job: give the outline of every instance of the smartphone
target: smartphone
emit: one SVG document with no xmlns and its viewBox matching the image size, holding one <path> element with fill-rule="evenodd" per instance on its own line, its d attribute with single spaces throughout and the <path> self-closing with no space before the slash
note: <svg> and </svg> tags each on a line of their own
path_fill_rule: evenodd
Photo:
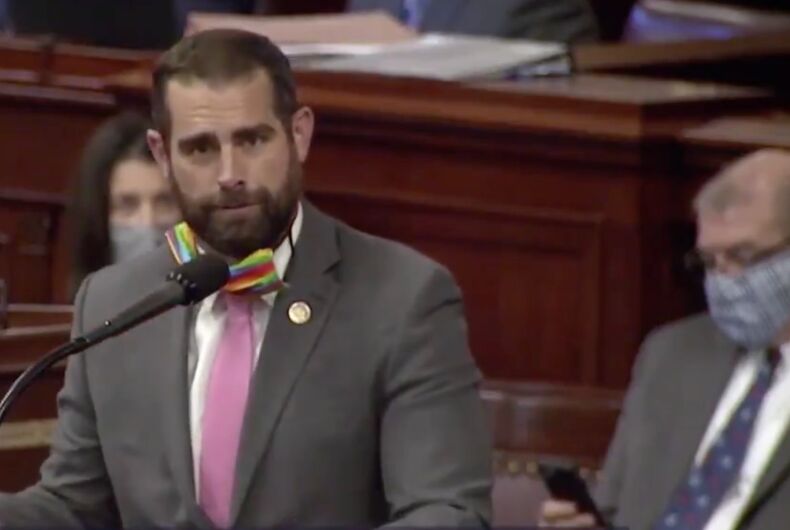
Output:
<svg viewBox="0 0 790 530">
<path fill-rule="evenodd" d="M 552 497 L 561 500 L 575 503 L 580 512 L 592 514 L 596 525 L 603 528 L 608 528 L 609 526 L 591 496 L 586 483 L 580 476 L 576 467 L 572 465 L 540 463 L 537 468 L 545 485 Z"/>
</svg>

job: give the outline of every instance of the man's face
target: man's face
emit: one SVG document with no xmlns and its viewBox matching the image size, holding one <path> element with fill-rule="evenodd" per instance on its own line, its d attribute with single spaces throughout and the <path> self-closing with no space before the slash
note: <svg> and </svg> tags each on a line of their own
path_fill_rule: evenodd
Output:
<svg viewBox="0 0 790 530">
<path fill-rule="evenodd" d="M 722 212 L 704 211 L 697 216 L 698 227 L 697 250 L 716 271 L 731 275 L 738 275 L 747 267 L 778 250 L 782 249 L 786 239 L 783 231 L 776 221 L 776 208 L 774 198 L 770 190 L 755 189 L 752 198 L 743 203 L 734 205 Z"/>
<path fill-rule="evenodd" d="M 258 249 L 273 246 L 287 229 L 301 194 L 302 162 L 306 159 L 312 134 L 313 118 L 310 109 L 303 108 L 296 112 L 287 130 L 275 113 L 273 86 L 267 74 L 261 70 L 247 77 L 221 84 L 209 84 L 196 80 L 189 83 L 174 80 L 169 83 L 166 94 L 170 117 L 170 135 L 166 140 L 156 131 L 149 132 L 149 143 L 158 163 L 169 176 L 185 219 L 205 243 L 222 254 L 239 259 Z"/>
</svg>

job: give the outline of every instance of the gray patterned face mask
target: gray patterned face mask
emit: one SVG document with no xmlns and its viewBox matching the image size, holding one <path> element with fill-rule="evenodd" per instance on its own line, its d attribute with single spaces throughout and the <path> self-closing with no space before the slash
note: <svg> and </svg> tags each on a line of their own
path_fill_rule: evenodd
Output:
<svg viewBox="0 0 790 530">
<path fill-rule="evenodd" d="M 716 324 L 724 334 L 737 344 L 751 350 L 763 349 L 772 345 L 780 332 L 790 324 L 790 250 L 786 250 L 749 267 L 737 276 L 729 276 L 714 272 L 707 272 L 705 279 L 705 290 L 710 314 Z"/>
<path fill-rule="evenodd" d="M 110 237 L 114 262 L 121 262 L 142 254 L 154 249 L 165 242 L 164 229 L 157 227 L 149 226 L 127 225 L 110 225 Z"/>
</svg>

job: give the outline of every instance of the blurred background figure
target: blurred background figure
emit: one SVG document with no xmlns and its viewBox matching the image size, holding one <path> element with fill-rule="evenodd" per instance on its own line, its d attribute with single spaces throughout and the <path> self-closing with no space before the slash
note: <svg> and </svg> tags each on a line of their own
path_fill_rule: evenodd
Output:
<svg viewBox="0 0 790 530">
<path fill-rule="evenodd" d="M 97 46 L 142 49 L 165 49 L 182 35 L 189 11 L 268 15 L 281 12 L 280 3 L 265 0 L 0 0 L 0 28 L 5 17 L 7 29 L 18 35 L 56 35 L 60 40 Z M 588 0 L 430 0 L 347 0 L 345 12 L 384 10 L 418 31 L 488 36 L 562 42 L 583 42 L 597 40 L 599 36 L 598 24 Z"/>
<path fill-rule="evenodd" d="M 479 35 L 547 41 L 566 42 L 592 41 L 598 39 L 598 30 L 595 16 L 587 0 L 468 0 L 348 0 L 346 11 L 386 10 L 408 25 L 422 32 L 431 32 Z"/>
<path fill-rule="evenodd" d="M 163 231 L 180 220 L 180 213 L 166 180 L 154 162 L 146 142 L 146 132 L 150 124 L 144 117 L 134 113 L 124 113 L 108 120 L 95 133 L 87 145 L 80 165 L 75 189 L 72 214 L 73 232 L 73 252 L 72 287 L 75 291 L 86 275 L 114 262 L 126 260 L 164 243 Z"/>
<path fill-rule="evenodd" d="M 329 0 L 302 3 L 279 0 L 0 0 L 0 29 L 16 35 L 54 35 L 61 41 L 108 47 L 159 50 L 168 47 L 182 35 L 189 12 L 212 12 L 263 16 L 276 15 L 384 10 L 418 31 L 550 41 L 576 44 L 600 40 L 629 42 L 732 38 L 786 29 L 790 24 L 790 3 L 779 0 L 490 0 Z"/>
<path fill-rule="evenodd" d="M 768 1 L 740 2 L 690 2 L 686 0 L 638 0 L 630 11 L 622 36 L 623 40 L 633 42 L 681 41 L 694 39 L 715 40 L 724 40 L 787 30 L 790 26 L 790 15 L 780 11 L 780 3 Z M 784 2 L 786 12 L 789 3 Z"/>
<path fill-rule="evenodd" d="M 790 502 L 790 438 L 786 431 L 790 425 L 790 371 L 790 152 L 764 148 L 731 163 L 704 185 L 693 200 L 698 227 L 696 246 L 688 261 L 704 270 L 704 287 L 709 311 L 661 327 L 647 336 L 634 367 L 634 374 L 600 479 L 597 498 L 602 513 L 609 514 L 614 528 L 666 530 L 773 530 L 785 526 Z M 543 521 L 557 527 L 593 527 L 592 516 L 578 513 L 574 504 L 552 499 L 543 506 Z"/>
</svg>

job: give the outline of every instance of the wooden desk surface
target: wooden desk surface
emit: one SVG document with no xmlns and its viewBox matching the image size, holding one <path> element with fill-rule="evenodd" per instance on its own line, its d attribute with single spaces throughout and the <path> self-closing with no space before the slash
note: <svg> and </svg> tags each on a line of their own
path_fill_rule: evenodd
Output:
<svg viewBox="0 0 790 530">
<path fill-rule="evenodd" d="M 501 83 L 457 84 L 405 79 L 391 79 L 368 76 L 346 76 L 303 72 L 299 77 L 301 101 L 317 109 L 320 118 L 339 111 L 346 115 L 359 115 L 369 122 L 383 116 L 392 121 L 417 120 L 470 126 L 480 130 L 503 129 L 513 133 L 532 130 L 630 141 L 640 141 L 648 136 L 673 134 L 692 123 L 727 112 L 737 113 L 768 106 L 775 99 L 766 91 L 707 84 L 693 84 L 680 81 L 655 81 L 617 76 L 595 74 L 535 80 L 519 83 Z"/>
<path fill-rule="evenodd" d="M 785 93 L 788 86 L 787 76 L 783 73 L 790 55 L 790 43 L 784 30 L 770 33 L 746 36 L 723 40 L 715 39 L 660 42 L 585 44 L 574 47 L 572 52 L 577 72 L 604 72 L 652 77 L 681 78 L 696 81 L 711 81 L 769 88 Z"/>
<path fill-rule="evenodd" d="M 662 65 L 691 65 L 715 61 L 721 62 L 736 58 L 750 57 L 754 58 L 790 55 L 790 44 L 784 31 L 745 36 L 728 39 L 707 39 L 672 41 L 631 43 L 598 43 L 577 45 L 573 51 L 576 64 L 581 72 L 612 71 L 626 71 L 630 68 L 647 68 Z"/>
<path fill-rule="evenodd" d="M 790 115 L 785 112 L 773 112 L 753 115 L 721 117 L 685 130 L 680 137 L 682 148 L 683 173 L 687 176 L 688 186 L 683 195 L 689 200 L 701 182 L 726 164 L 752 151 L 767 147 L 785 149 L 790 149 Z"/>
<path fill-rule="evenodd" d="M 790 149 L 790 114 L 773 114 L 773 115 L 729 117 L 716 119 L 696 127 L 690 128 L 683 133 L 681 137 L 686 146 L 730 147 L 750 150 L 762 147 L 774 147 L 784 149 Z"/>
<path fill-rule="evenodd" d="M 156 53 L 113 49 L 57 43 L 45 39 L 23 38 L 11 38 L 0 35 L 0 81 L 21 83 L 59 86 L 80 89 L 101 90 L 104 77 L 131 69 L 148 67 L 155 59 Z"/>
</svg>

